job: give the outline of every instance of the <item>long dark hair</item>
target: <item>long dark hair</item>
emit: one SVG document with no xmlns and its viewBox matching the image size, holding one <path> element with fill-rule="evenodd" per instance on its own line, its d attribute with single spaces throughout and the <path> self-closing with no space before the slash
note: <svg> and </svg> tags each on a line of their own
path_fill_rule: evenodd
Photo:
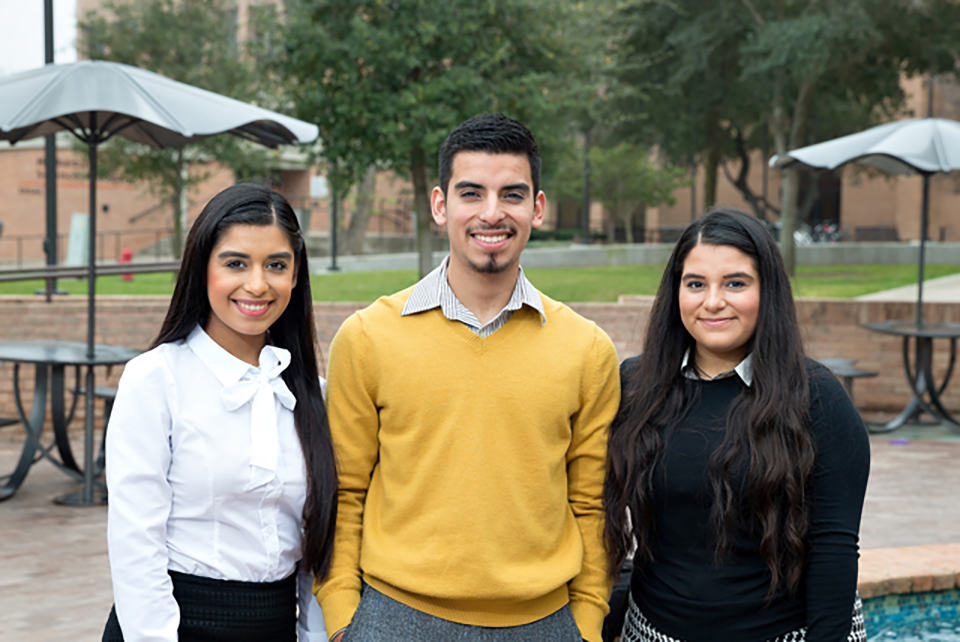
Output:
<svg viewBox="0 0 960 642">
<path fill-rule="evenodd" d="M 808 386 L 805 359 L 790 283 L 778 247 L 771 235 L 757 219 L 738 210 L 725 208 L 712 211 L 690 225 L 681 236 L 669 260 L 653 304 L 640 363 L 625 381 L 620 411 L 610 434 L 604 495 L 606 516 L 605 535 L 611 556 L 610 573 L 617 574 L 636 542 L 635 563 L 642 565 L 652 560 L 652 487 L 654 470 L 665 442 L 665 431 L 682 419 L 697 389 L 682 375 L 680 367 L 684 353 L 696 344 L 682 323 L 679 308 L 679 291 L 685 258 L 700 243 L 734 247 L 752 258 L 760 280 L 760 302 L 756 330 L 747 348 L 752 356 L 753 382 L 731 403 L 723 442 L 710 458 L 706 472 L 713 497 L 711 515 L 716 560 L 722 563 L 741 506 L 746 506 L 760 539 L 760 554 L 772 574 L 768 600 L 781 586 L 793 592 L 799 584 L 806 558 L 807 510 L 804 488 L 813 466 L 814 452 L 808 429 Z M 735 473 L 747 470 L 746 501 L 735 491 Z"/>
<path fill-rule="evenodd" d="M 286 309 L 269 329 L 273 344 L 290 352 L 292 361 L 281 375 L 297 400 L 294 412 L 296 429 L 306 465 L 307 491 L 303 514 L 304 531 L 303 562 L 318 578 L 323 578 L 329 569 L 333 546 L 337 509 L 338 480 L 332 442 L 319 382 L 317 359 L 318 352 L 306 249 L 295 214 L 285 198 L 275 191 L 258 185 L 242 184 L 227 188 L 215 196 L 204 208 L 189 232 L 173 296 L 161 329 L 152 347 L 186 338 L 198 324 L 203 324 L 211 312 L 207 291 L 207 273 L 210 254 L 230 227 L 238 224 L 262 226 L 277 225 L 283 232 L 295 253 L 296 282 Z"/>
</svg>

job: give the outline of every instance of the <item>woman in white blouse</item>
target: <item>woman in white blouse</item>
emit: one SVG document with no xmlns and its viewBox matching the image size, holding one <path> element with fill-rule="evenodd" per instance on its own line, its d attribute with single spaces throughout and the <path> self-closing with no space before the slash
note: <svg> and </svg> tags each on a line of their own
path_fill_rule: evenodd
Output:
<svg viewBox="0 0 960 642">
<path fill-rule="evenodd" d="M 297 591 L 300 583 L 300 640 L 323 636 L 322 616 L 310 590 L 310 573 L 322 578 L 329 568 L 336 517 L 337 476 L 316 361 L 316 339 L 306 252 L 295 214 L 281 194 L 264 187 L 238 184 L 221 192 L 207 204 L 189 233 L 175 290 L 163 326 L 150 351 L 126 364 L 107 432 L 108 539 L 115 603 L 103 635 L 103 641 L 149 642 L 172 641 L 293 641 L 297 639 Z"/>
</svg>

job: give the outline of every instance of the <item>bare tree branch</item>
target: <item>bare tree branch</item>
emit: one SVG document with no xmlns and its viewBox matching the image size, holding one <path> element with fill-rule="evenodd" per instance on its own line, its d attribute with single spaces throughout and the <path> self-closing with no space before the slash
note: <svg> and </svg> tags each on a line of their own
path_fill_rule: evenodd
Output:
<svg viewBox="0 0 960 642">
<path fill-rule="evenodd" d="M 801 140 L 806 123 L 806 118 L 809 105 L 816 82 L 814 78 L 807 76 L 802 80 L 794 107 L 794 111 L 790 131 L 790 148 L 794 149 L 803 144 Z"/>
<path fill-rule="evenodd" d="M 780 210 L 770 204 L 768 200 L 762 195 L 757 195 L 750 187 L 747 180 L 749 174 L 751 163 L 742 130 L 738 127 L 733 127 L 736 149 L 740 162 L 739 175 L 734 179 L 725 161 L 721 165 L 728 181 L 737 188 L 754 211 L 755 216 L 761 220 L 766 221 L 765 211 L 769 209 L 779 216 Z"/>
<path fill-rule="evenodd" d="M 765 26 L 766 22 L 764 18 L 753 4 L 751 0 L 741 0 L 741 2 L 750 13 L 756 22 L 761 26 Z"/>
</svg>

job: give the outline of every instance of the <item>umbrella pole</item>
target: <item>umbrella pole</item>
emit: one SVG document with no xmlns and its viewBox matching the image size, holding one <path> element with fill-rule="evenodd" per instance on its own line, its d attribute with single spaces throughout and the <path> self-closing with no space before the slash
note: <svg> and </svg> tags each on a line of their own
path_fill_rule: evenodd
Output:
<svg viewBox="0 0 960 642">
<path fill-rule="evenodd" d="M 925 261 L 925 244 L 927 235 L 928 225 L 929 193 L 929 181 L 930 177 L 929 173 L 923 173 L 922 209 L 920 237 L 919 262 L 918 285 L 918 296 L 916 310 L 916 324 L 919 329 L 922 325 L 923 320 L 922 311 L 923 289 Z"/>
<path fill-rule="evenodd" d="M 87 357 L 92 360 L 94 356 L 95 316 L 95 289 L 96 233 L 96 185 L 97 163 L 97 147 L 98 137 L 96 129 L 97 112 L 91 112 L 91 137 L 88 142 L 89 154 L 89 219 L 88 228 L 89 232 L 88 245 L 88 308 Z"/>
<path fill-rule="evenodd" d="M 96 193 L 97 171 L 97 146 L 99 137 L 97 131 L 97 112 L 90 112 L 91 138 L 89 142 L 89 175 L 90 185 L 89 192 L 88 287 L 88 313 L 87 356 L 90 361 L 87 367 L 85 388 L 84 447 L 84 462 L 82 500 L 81 505 L 88 506 L 94 505 L 93 488 L 93 450 L 94 406 L 95 382 L 93 361 L 95 354 L 95 296 L 96 276 L 95 272 L 96 252 Z"/>
</svg>

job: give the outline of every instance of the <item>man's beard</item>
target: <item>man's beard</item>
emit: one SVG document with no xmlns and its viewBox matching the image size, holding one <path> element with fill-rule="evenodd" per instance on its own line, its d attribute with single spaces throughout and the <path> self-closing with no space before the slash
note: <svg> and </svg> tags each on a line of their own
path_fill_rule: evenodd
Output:
<svg viewBox="0 0 960 642">
<path fill-rule="evenodd" d="M 469 262 L 469 266 L 476 272 L 482 274 L 498 274 L 503 272 L 509 268 L 509 263 L 498 263 L 497 258 L 497 253 L 492 252 L 487 255 L 487 262 L 481 263 Z M 517 233 L 516 228 L 510 225 L 505 226 L 491 227 L 486 227 L 470 230 L 467 234 L 471 234 L 477 231 L 503 231 L 508 233 L 515 237 Z"/>
</svg>

